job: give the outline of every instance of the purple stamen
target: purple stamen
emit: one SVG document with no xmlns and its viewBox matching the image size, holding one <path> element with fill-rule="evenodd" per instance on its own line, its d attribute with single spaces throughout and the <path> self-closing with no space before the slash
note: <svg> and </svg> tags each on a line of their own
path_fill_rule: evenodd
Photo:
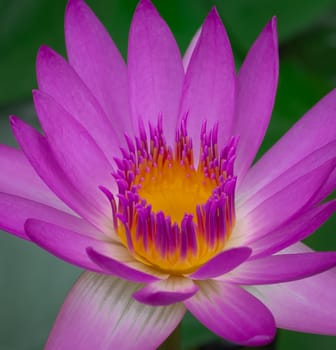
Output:
<svg viewBox="0 0 336 350">
<path fill-rule="evenodd" d="M 122 160 L 116 159 L 117 170 L 112 174 L 118 186 L 118 205 L 112 195 L 103 189 L 111 204 L 115 228 L 118 229 L 118 219 L 124 227 L 125 237 L 130 252 L 138 254 L 153 264 L 157 264 L 157 259 L 165 261 L 165 266 L 176 265 L 177 261 L 186 261 L 192 265 L 192 261 L 200 256 L 208 256 L 219 252 L 232 228 L 235 216 L 234 203 L 234 196 L 236 179 L 233 175 L 233 168 L 237 138 L 231 138 L 226 146 L 219 153 L 218 148 L 218 122 L 208 133 L 206 122 L 203 122 L 201 130 L 201 147 L 198 168 L 194 167 L 192 140 L 187 136 L 187 114 L 182 120 L 180 126 L 176 132 L 176 142 L 174 150 L 166 144 L 163 134 L 162 118 L 161 114 L 155 127 L 150 122 L 148 126 L 149 134 L 148 140 L 143 124 L 139 123 L 140 136 L 135 138 L 135 143 L 125 134 L 127 148 L 121 148 Z M 147 181 L 154 181 L 162 176 L 161 172 L 174 166 L 174 162 L 187 170 L 184 174 L 186 181 L 201 172 L 205 182 L 199 184 L 206 186 L 215 186 L 212 194 L 205 203 L 200 203 L 196 205 L 194 214 L 190 213 L 185 213 L 180 223 L 172 222 L 171 218 L 162 211 L 153 212 L 151 205 L 139 195 L 139 190 L 146 190 Z"/>
</svg>

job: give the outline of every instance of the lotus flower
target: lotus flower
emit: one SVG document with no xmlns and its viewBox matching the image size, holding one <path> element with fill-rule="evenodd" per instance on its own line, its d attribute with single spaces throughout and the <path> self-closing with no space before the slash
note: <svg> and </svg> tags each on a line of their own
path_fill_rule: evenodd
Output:
<svg viewBox="0 0 336 350">
<path fill-rule="evenodd" d="M 314 252 L 300 241 L 314 232 L 335 211 L 336 201 L 322 202 L 335 188 L 336 114 L 336 91 L 327 95 L 287 132 L 262 158 L 252 165 L 268 125 L 275 97 L 278 75 L 276 20 L 272 18 L 256 40 L 237 74 L 228 37 L 217 12 L 213 9 L 192 41 L 183 59 L 169 29 L 149 0 L 141 0 L 136 9 L 130 30 L 127 66 L 103 26 L 82 0 L 70 0 L 66 9 L 65 32 L 68 62 L 48 47 L 41 47 L 37 59 L 38 90 L 33 92 L 35 106 L 43 131 L 43 135 L 15 117 L 11 117 L 12 129 L 21 150 L 1 146 L 0 219 L 1 228 L 23 239 L 29 240 L 63 260 L 86 269 L 68 295 L 48 339 L 46 349 L 135 349 L 156 349 L 180 323 L 187 309 L 214 333 L 232 342 L 252 346 L 268 343 L 274 338 L 276 327 L 306 332 L 336 335 L 335 274 L 336 252 Z"/>
</svg>

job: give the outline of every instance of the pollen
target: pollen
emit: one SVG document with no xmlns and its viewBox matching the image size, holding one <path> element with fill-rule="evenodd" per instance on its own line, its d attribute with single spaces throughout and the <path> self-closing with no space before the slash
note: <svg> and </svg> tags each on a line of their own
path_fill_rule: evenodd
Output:
<svg viewBox="0 0 336 350">
<path fill-rule="evenodd" d="M 156 126 L 149 125 L 149 133 L 147 134 L 144 127 L 140 127 L 140 136 L 136 137 L 134 142 L 126 135 L 127 149 L 121 149 L 123 159 L 115 159 L 119 170 L 113 175 L 118 185 L 118 198 L 111 197 L 111 201 L 115 228 L 122 242 L 136 259 L 158 270 L 176 275 L 182 275 L 191 273 L 222 251 L 234 225 L 235 216 L 234 195 L 236 179 L 233 175 L 233 165 L 237 140 L 233 138 L 219 153 L 217 143 L 218 129 L 217 124 L 207 133 L 206 124 L 202 126 L 199 158 L 197 164 L 194 160 L 192 139 L 187 135 L 187 118 L 183 119 L 177 131 L 173 147 L 167 145 L 162 128 L 162 121 L 160 117 Z"/>
</svg>

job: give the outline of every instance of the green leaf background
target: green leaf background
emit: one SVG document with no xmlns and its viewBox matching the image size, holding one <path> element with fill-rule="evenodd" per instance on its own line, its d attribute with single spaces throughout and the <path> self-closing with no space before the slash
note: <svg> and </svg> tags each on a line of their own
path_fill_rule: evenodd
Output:
<svg viewBox="0 0 336 350">
<path fill-rule="evenodd" d="M 182 52 L 212 6 L 216 6 L 229 33 L 237 62 L 242 62 L 248 48 L 266 23 L 273 15 L 277 15 L 281 57 L 280 78 L 277 100 L 269 130 L 261 149 L 261 153 L 266 150 L 308 109 L 336 85 L 336 0 L 195 0 L 153 0 L 155 4 L 174 32 Z M 0 350 L 42 350 L 49 331 L 67 292 L 81 271 L 61 261 L 29 243 L 0 232 Z M 66 1 L 28 0 L 0 0 L 0 131 L 1 143 L 15 145 L 8 126 L 8 114 L 16 114 L 32 124 L 37 125 L 31 99 L 31 90 L 36 87 L 35 72 L 35 57 L 39 45 L 46 44 L 65 55 L 63 32 L 63 17 Z M 89 4 L 108 29 L 124 56 L 127 49 L 128 28 L 136 4 L 136 0 L 89 0 Z M 328 350 L 336 348 L 336 337 L 302 334 L 280 330 L 278 335 L 277 350 L 312 349 Z M 183 349 L 189 349 L 213 339 L 213 335 L 188 314 L 183 324 Z M 336 250 L 335 216 L 317 233 L 309 239 L 309 245 L 320 250 Z"/>
</svg>

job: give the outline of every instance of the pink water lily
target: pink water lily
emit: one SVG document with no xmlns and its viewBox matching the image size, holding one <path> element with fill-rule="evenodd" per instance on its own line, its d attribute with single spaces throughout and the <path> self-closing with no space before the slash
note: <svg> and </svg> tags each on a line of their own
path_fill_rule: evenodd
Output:
<svg viewBox="0 0 336 350">
<path fill-rule="evenodd" d="M 262 158 L 252 165 L 271 116 L 278 78 L 278 50 L 275 18 L 269 22 L 256 40 L 237 74 L 228 37 L 216 10 L 212 10 L 191 43 L 183 59 L 169 29 L 149 0 L 141 0 L 135 12 L 130 31 L 127 66 L 102 25 L 82 0 L 70 0 L 66 9 L 65 32 L 68 62 L 48 47 L 41 47 L 37 59 L 38 90 L 33 93 L 36 111 L 43 130 L 42 134 L 15 117 L 11 117 L 12 129 L 21 150 L 0 146 L 0 227 L 23 239 L 29 240 L 65 261 L 86 269 L 68 295 L 48 339 L 46 349 L 135 349 L 156 349 L 180 323 L 187 309 L 214 333 L 232 342 L 253 346 L 268 343 L 274 338 L 276 327 L 306 332 L 336 335 L 335 293 L 336 289 L 336 252 L 314 252 L 301 242 L 327 220 L 335 210 L 336 200 L 323 201 L 335 188 L 336 123 L 336 91 L 331 92 L 302 117 Z"/>
</svg>

